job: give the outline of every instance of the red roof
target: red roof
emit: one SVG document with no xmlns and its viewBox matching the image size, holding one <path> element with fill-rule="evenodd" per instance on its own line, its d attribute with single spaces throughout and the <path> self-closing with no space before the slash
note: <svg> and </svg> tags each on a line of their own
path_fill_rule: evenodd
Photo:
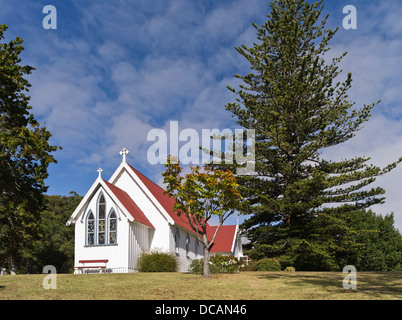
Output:
<svg viewBox="0 0 402 320">
<path fill-rule="evenodd" d="M 176 211 L 173 211 L 173 207 L 175 203 L 174 199 L 168 195 L 164 193 L 164 190 L 158 185 L 145 176 L 133 167 L 129 165 L 129 166 L 135 173 L 153 195 L 166 211 L 174 221 L 178 225 L 193 233 L 196 233 L 191 227 L 186 216 L 184 215 L 178 215 Z M 228 225 L 224 226 L 221 226 L 215 239 L 214 244 L 211 249 L 211 252 L 231 252 L 231 250 L 236 230 L 236 225 Z M 218 226 L 211 226 L 207 223 L 207 235 L 210 241 L 211 240 L 215 231 Z"/>
<path fill-rule="evenodd" d="M 176 201 L 171 197 L 169 195 L 165 194 L 163 188 L 162 188 L 141 173 L 137 170 L 131 166 L 130 167 L 140 179 L 157 200 L 174 221 L 178 225 L 192 232 L 194 232 L 190 225 L 186 216 L 182 215 L 178 216 L 177 212 L 173 211 L 173 207 Z"/>
<path fill-rule="evenodd" d="M 151 228 L 155 229 L 153 225 L 151 223 L 146 217 L 142 210 L 138 207 L 128 194 L 125 191 L 110 183 L 105 180 L 103 180 L 105 183 L 122 204 L 132 216 L 133 217 L 135 221 L 139 222 Z"/>
<path fill-rule="evenodd" d="M 210 251 L 211 252 L 231 252 L 236 233 L 236 225 L 222 225 L 219 230 L 216 237 L 213 245 Z M 208 237 L 212 238 L 217 226 L 209 226 L 209 230 L 207 230 Z"/>
</svg>

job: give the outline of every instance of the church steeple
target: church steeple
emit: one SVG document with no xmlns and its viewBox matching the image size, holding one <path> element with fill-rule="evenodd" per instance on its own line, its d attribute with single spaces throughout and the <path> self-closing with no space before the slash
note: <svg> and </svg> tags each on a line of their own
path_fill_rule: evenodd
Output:
<svg viewBox="0 0 402 320">
<path fill-rule="evenodd" d="M 120 155 L 122 155 L 122 162 L 126 162 L 126 155 L 130 154 L 129 153 L 129 149 L 128 151 L 124 146 L 123 149 L 120 151 Z"/>
</svg>

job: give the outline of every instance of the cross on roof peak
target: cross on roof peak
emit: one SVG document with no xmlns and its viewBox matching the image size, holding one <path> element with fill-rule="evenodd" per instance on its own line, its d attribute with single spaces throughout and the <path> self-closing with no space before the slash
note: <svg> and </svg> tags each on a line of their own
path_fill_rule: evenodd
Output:
<svg viewBox="0 0 402 320">
<path fill-rule="evenodd" d="M 100 167 L 97 171 L 99 175 L 99 178 L 101 178 L 101 174 L 103 171 L 102 167 L 101 169 Z"/>
<path fill-rule="evenodd" d="M 126 162 L 126 155 L 129 154 L 129 150 L 127 150 L 124 146 L 123 148 L 120 152 L 120 156 L 121 154 L 123 158 L 122 161 L 125 162 Z"/>
</svg>

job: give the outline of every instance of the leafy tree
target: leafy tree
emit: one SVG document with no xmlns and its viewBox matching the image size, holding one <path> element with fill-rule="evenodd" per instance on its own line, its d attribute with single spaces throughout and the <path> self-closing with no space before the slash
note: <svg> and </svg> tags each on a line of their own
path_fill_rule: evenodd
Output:
<svg viewBox="0 0 402 320">
<path fill-rule="evenodd" d="M 209 253 L 218 232 L 225 220 L 239 208 L 241 196 L 238 190 L 238 186 L 236 179 L 231 171 L 214 170 L 206 166 L 202 171 L 200 167 L 192 167 L 191 172 L 184 177 L 180 175 L 182 169 L 178 161 L 172 161 L 170 156 L 165 164 L 166 170 L 162 175 L 167 186 L 165 193 L 174 198 L 176 202 L 173 208 L 178 214 L 187 217 L 190 226 L 196 233 L 199 241 L 204 245 L 204 266 L 203 273 L 204 277 L 210 277 L 209 264 Z M 208 221 L 214 216 L 218 217 L 219 223 L 213 235 L 209 239 L 208 228 Z"/>
<path fill-rule="evenodd" d="M 322 151 L 350 140 L 369 118 L 376 103 L 358 108 L 348 98 L 347 93 L 353 83 L 350 72 L 343 82 L 333 83 L 341 74 L 338 65 L 345 54 L 328 62 L 325 55 L 329 49 L 329 43 L 337 30 L 324 29 L 328 15 L 321 20 L 322 0 L 311 4 L 305 0 L 276 0 L 271 3 L 271 11 L 266 22 L 260 26 L 253 24 L 257 31 L 257 41 L 251 48 L 244 45 L 236 49 L 250 64 L 251 72 L 243 76 L 235 75 L 243 82 L 238 89 L 230 88 L 237 96 L 236 102 L 227 104 L 226 109 L 232 112 L 238 124 L 247 129 L 255 129 L 255 174 L 239 177 L 240 190 L 245 202 L 243 212 L 252 216 L 243 223 L 243 228 L 247 229 L 249 238 L 256 248 L 265 248 L 265 254 L 270 257 L 281 256 L 301 265 L 295 265 L 296 269 L 334 269 L 339 265 L 339 256 L 344 257 L 354 231 L 346 225 L 347 214 L 383 202 L 384 188 L 369 188 L 377 176 L 385 174 L 397 166 L 401 159 L 383 168 L 370 164 L 368 157 L 357 157 L 340 161 L 325 160 L 322 156 Z"/>
<path fill-rule="evenodd" d="M 348 224 L 355 229 L 364 231 L 354 240 L 363 244 L 362 248 L 356 254 L 354 264 L 359 271 L 385 271 L 402 270 L 402 236 L 398 230 L 394 227 L 394 217 L 392 213 L 384 216 L 376 215 L 372 210 L 352 212 L 348 217 Z"/>
<path fill-rule="evenodd" d="M 57 150 L 57 146 L 50 146 L 48 140 L 52 135 L 35 120 L 34 116 L 28 111 L 32 108 L 29 104 L 30 97 L 26 94 L 30 85 L 24 76 L 30 74 L 34 68 L 20 65 L 21 60 L 19 56 L 24 48 L 22 44 L 23 40 L 18 37 L 8 43 L 0 42 L 0 259 L 14 269 L 20 258 L 21 249 L 32 245 L 37 237 L 38 229 L 39 214 L 43 205 L 43 194 L 47 189 L 44 182 L 48 175 L 47 169 L 50 163 L 57 163 L 51 153 Z M 4 33 L 7 29 L 7 25 L 0 25 L 0 41 L 4 39 Z"/>
<path fill-rule="evenodd" d="M 39 227 L 40 235 L 40 239 L 35 242 L 33 250 L 24 250 L 25 261 L 29 264 L 31 268 L 30 272 L 36 272 L 41 273 L 44 265 L 52 265 L 56 267 L 58 273 L 68 273 L 68 268 L 72 266 L 74 261 L 74 229 L 66 226 L 66 222 L 83 197 L 74 192 L 70 192 L 70 196 L 45 195 L 45 209 L 40 214 L 40 223 Z"/>
</svg>

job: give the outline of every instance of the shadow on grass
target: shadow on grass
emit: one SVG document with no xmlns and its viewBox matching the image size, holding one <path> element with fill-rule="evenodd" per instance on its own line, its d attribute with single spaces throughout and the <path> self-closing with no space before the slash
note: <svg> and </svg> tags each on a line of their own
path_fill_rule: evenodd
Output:
<svg viewBox="0 0 402 320">
<path fill-rule="evenodd" d="M 375 296 L 390 295 L 398 299 L 402 299 L 402 272 L 384 272 L 370 273 L 358 272 L 357 275 L 358 290 L 359 288 L 359 282 L 361 283 L 360 286 L 361 290 L 369 292 Z"/>
<path fill-rule="evenodd" d="M 267 273 L 259 277 L 268 280 L 280 279 L 285 283 L 292 286 L 309 287 L 315 286 L 329 294 L 347 294 L 348 296 L 352 292 L 363 294 L 368 298 L 381 299 L 381 298 L 390 299 L 402 299 L 402 272 L 357 272 L 357 286 L 356 290 L 344 289 L 343 286 L 343 280 L 347 275 L 340 272 L 298 272 L 294 273 Z"/>
</svg>

